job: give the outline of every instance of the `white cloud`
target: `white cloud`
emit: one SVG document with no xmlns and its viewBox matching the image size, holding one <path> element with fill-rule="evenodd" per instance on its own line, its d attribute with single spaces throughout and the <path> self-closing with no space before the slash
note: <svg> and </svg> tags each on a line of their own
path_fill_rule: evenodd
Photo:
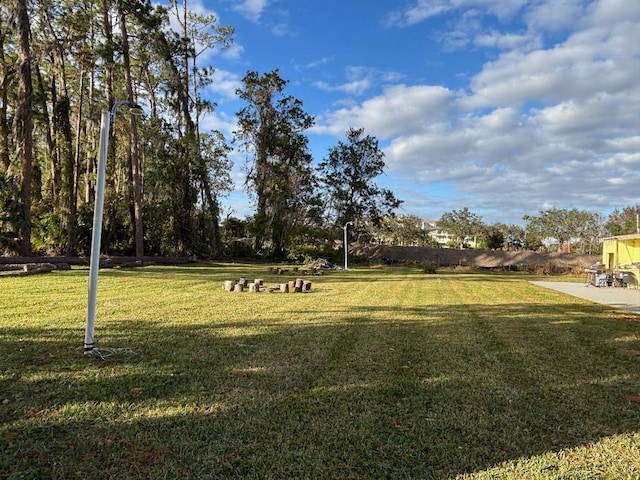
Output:
<svg viewBox="0 0 640 480">
<path fill-rule="evenodd" d="M 595 8 L 593 16 L 595 21 L 600 24 L 611 24 L 623 22 L 634 22 L 640 20 L 640 2 L 625 0 L 600 0 L 595 3 Z"/>
<path fill-rule="evenodd" d="M 613 150 L 628 151 L 635 151 L 640 152 L 640 135 L 632 135 L 627 137 L 619 137 L 608 139 L 607 142 Z"/>
<path fill-rule="evenodd" d="M 530 29 L 538 31 L 559 31 L 569 28 L 575 28 L 584 17 L 588 6 L 583 0 L 550 0 L 537 3 L 533 3 L 524 16 L 524 18 Z"/>
<path fill-rule="evenodd" d="M 271 25 L 270 30 L 273 35 L 277 37 L 293 37 L 297 34 L 291 28 L 291 26 L 287 23 L 278 23 Z"/>
<path fill-rule="evenodd" d="M 259 21 L 264 11 L 267 7 L 269 3 L 269 0 L 244 0 L 239 2 L 234 6 L 234 10 L 238 11 L 242 15 L 249 20 L 256 23 Z"/>
<path fill-rule="evenodd" d="M 311 133 L 342 138 L 349 128 L 361 128 L 381 141 L 390 178 L 402 182 L 399 188 L 407 192 L 405 210 L 427 217 L 437 217 L 454 208 L 483 206 L 481 213 L 487 221 L 520 222 L 523 211 L 532 214 L 544 208 L 591 208 L 606 213 L 612 204 L 622 207 L 640 202 L 636 185 L 640 184 L 640 66 L 640 0 L 414 0 L 408 9 L 395 12 L 389 24 L 406 27 L 440 16 L 444 18 L 442 44 L 471 47 L 477 55 L 492 54 L 494 59 L 470 74 L 468 84 L 459 91 L 439 85 L 412 83 L 398 74 L 361 66 L 348 67 L 341 82 L 315 82 L 316 88 L 332 92 L 333 106 L 316 116 L 316 124 Z M 223 72 L 216 90 L 227 99 L 239 85 L 239 78 Z M 305 67 L 310 68 L 336 61 L 333 56 L 319 54 Z M 231 129 L 231 119 L 217 118 L 220 123 Z"/>
<path fill-rule="evenodd" d="M 234 41 L 228 48 L 222 51 L 221 57 L 227 60 L 238 60 L 242 58 L 244 54 L 244 47 L 240 44 L 239 44 Z"/>
<path fill-rule="evenodd" d="M 531 50 L 541 48 L 541 39 L 537 36 L 509 33 L 503 33 L 495 31 L 492 31 L 488 33 L 482 33 L 475 36 L 473 40 L 474 45 L 479 47 L 496 48 L 502 50 Z"/>
<path fill-rule="evenodd" d="M 359 95 L 365 92 L 371 87 L 372 83 L 369 79 L 362 79 L 360 80 L 355 80 L 344 84 L 333 86 L 321 81 L 315 82 L 314 85 L 318 88 L 325 91 L 340 91 L 352 95 Z"/>
<path fill-rule="evenodd" d="M 409 132 L 420 131 L 432 123 L 445 120 L 451 107 L 450 99 L 454 96 L 452 92 L 443 87 L 435 86 L 414 86 L 396 85 L 385 89 L 384 94 L 365 101 L 360 105 L 318 115 L 315 131 L 319 133 L 331 133 L 337 135 L 341 135 L 351 127 L 357 128 L 364 127 L 367 133 L 383 138 L 389 138 L 393 136 Z"/>
<path fill-rule="evenodd" d="M 237 120 L 234 115 L 231 117 L 224 113 L 215 111 L 211 114 L 208 114 L 203 117 L 200 122 L 200 129 L 204 132 L 217 130 L 222 133 L 229 142 L 233 136 L 233 132 L 237 129 Z"/>
<path fill-rule="evenodd" d="M 636 41 L 638 25 L 622 24 L 610 29 L 596 26 L 575 33 L 563 43 L 546 50 L 540 49 L 527 53 L 513 51 L 503 54 L 494 62 L 487 64 L 471 83 L 472 95 L 469 99 L 469 106 L 509 105 L 514 103 L 532 101 L 561 101 L 573 99 L 584 99 L 601 92 L 614 94 L 634 87 L 640 74 L 640 65 L 636 59 L 640 53 L 640 44 Z"/>
<path fill-rule="evenodd" d="M 396 10 L 389 15 L 386 22 L 390 26 L 395 26 L 404 27 L 414 25 L 448 12 L 457 11 L 469 12 L 476 11 L 486 12 L 501 19 L 510 18 L 527 5 L 528 0 L 416 0 L 413 4 L 403 9 Z"/>
<path fill-rule="evenodd" d="M 387 20 L 387 24 L 391 26 L 404 26 L 417 24 L 426 19 L 432 17 L 439 15 L 451 9 L 450 2 L 447 0 L 418 0 L 416 4 L 403 10 L 396 11 L 390 14 Z"/>
<path fill-rule="evenodd" d="M 213 93 L 212 98 L 214 101 L 218 101 L 222 95 L 222 99 L 233 100 L 237 99 L 236 90 L 242 87 L 242 81 L 237 74 L 222 70 L 215 70 L 213 77 L 213 82 L 207 86 L 208 90 Z"/>
<path fill-rule="evenodd" d="M 616 0 L 602 0 L 592 3 L 568 0 L 560 3 L 555 22 L 551 22 L 551 2 L 536 2 L 524 18 L 533 29 L 521 34 L 490 30 L 475 34 L 473 43 L 480 48 L 499 48 L 505 51 L 472 78 L 467 92 L 453 92 L 443 87 L 398 85 L 386 88 L 382 94 L 354 105 L 322 114 L 317 131 L 340 134 L 350 126 L 364 126 L 369 133 L 388 141 L 385 151 L 388 170 L 408 185 L 423 183 L 447 185 L 456 192 L 450 205 L 438 204 L 438 208 L 459 208 L 465 204 L 473 210 L 474 202 L 503 220 L 509 210 L 533 213 L 553 205 L 559 208 L 610 208 L 612 198 L 621 206 L 638 203 L 637 185 L 640 181 L 640 118 L 637 113 L 640 109 L 640 43 L 636 40 L 640 25 L 640 2 L 629 3 Z M 486 8 L 497 7 L 496 1 L 452 1 L 429 4 L 435 9 L 428 10 L 425 2 L 416 3 L 423 15 L 435 15 L 440 11 L 485 3 Z M 543 47 L 542 29 L 556 31 L 570 25 L 573 18 L 576 29 L 557 45 Z M 501 14 L 506 15 L 522 7 L 522 2 L 512 2 Z"/>
<path fill-rule="evenodd" d="M 332 62 L 332 57 L 326 56 L 315 60 L 307 63 L 307 64 L 296 67 L 296 68 L 303 69 L 311 69 L 326 65 Z"/>
<path fill-rule="evenodd" d="M 317 88 L 329 92 L 342 92 L 350 95 L 354 95 L 358 96 L 363 94 L 375 85 L 395 82 L 402 78 L 402 75 L 394 72 L 383 72 L 376 69 L 359 66 L 349 66 L 345 68 L 345 75 L 347 82 L 337 85 L 331 85 L 323 81 L 317 81 L 312 84 Z"/>
</svg>

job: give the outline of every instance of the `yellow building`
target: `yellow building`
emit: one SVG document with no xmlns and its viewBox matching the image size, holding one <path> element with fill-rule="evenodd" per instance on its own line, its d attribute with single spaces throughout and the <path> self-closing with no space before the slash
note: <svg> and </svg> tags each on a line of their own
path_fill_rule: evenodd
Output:
<svg viewBox="0 0 640 480">
<path fill-rule="evenodd" d="M 626 275 L 633 275 L 633 281 L 637 286 L 640 279 L 640 233 L 603 238 L 602 262 L 608 272 L 610 272 L 615 276 L 622 278 Z"/>
</svg>

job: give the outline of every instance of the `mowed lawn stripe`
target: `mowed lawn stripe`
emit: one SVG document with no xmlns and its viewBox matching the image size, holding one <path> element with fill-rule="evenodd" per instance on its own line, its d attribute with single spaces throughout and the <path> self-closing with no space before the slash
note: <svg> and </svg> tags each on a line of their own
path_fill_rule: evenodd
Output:
<svg viewBox="0 0 640 480">
<path fill-rule="evenodd" d="M 2 451 L 0 474 L 13 478 L 65 478 L 97 476 L 120 478 L 541 478 L 640 475 L 638 448 L 638 405 L 626 397 L 639 393 L 638 358 L 622 351 L 640 347 L 636 320 L 626 314 L 532 286 L 525 276 L 453 273 L 426 275 L 413 268 L 351 269 L 314 278 L 310 294 L 229 293 L 221 290 L 223 280 L 245 276 L 273 284 L 283 280 L 257 265 L 188 267 L 147 267 L 136 271 L 112 270 L 100 276 L 97 344 L 126 347 L 135 353 L 119 353 L 104 360 L 84 358 L 81 349 L 87 276 L 72 272 L 39 277 L 32 283 L 10 278 L 0 312 L 0 346 L 3 357 L 0 384 L 7 401 L 0 408 Z M 30 300 L 16 307 L 25 292 Z"/>
</svg>

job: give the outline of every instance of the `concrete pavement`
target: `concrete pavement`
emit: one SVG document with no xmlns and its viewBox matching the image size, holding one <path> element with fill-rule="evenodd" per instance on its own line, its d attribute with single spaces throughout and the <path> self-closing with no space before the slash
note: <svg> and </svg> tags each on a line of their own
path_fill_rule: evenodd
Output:
<svg viewBox="0 0 640 480">
<path fill-rule="evenodd" d="M 596 287 L 585 283 L 563 282 L 537 281 L 532 281 L 531 283 L 538 286 L 554 290 L 597 303 L 607 305 L 615 308 L 624 309 L 635 313 L 640 314 L 640 289 L 632 289 L 620 287 Z"/>
</svg>

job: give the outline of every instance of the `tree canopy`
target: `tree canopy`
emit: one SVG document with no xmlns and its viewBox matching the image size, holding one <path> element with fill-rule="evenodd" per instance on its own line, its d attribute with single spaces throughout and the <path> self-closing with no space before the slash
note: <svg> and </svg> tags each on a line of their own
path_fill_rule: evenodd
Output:
<svg viewBox="0 0 640 480">
<path fill-rule="evenodd" d="M 573 244 L 580 244 L 583 251 L 593 251 L 598 240 L 605 232 L 603 225 L 604 221 L 601 215 L 575 209 L 561 209 L 554 208 L 540 211 L 538 215 L 526 215 L 523 219 L 527 222 L 526 233 L 541 240 L 556 241 L 559 251 L 571 251 Z"/>
<path fill-rule="evenodd" d="M 243 78 L 243 87 L 236 92 L 247 104 L 238 113 L 238 128 L 236 138 L 250 153 L 252 159 L 247 168 L 246 185 L 255 192 L 256 206 L 254 237 L 255 250 L 262 250 L 265 235 L 270 235 L 272 255 L 279 256 L 284 254 L 288 233 L 304 213 L 313 189 L 312 158 L 308 150 L 308 138 L 302 133 L 313 125 L 313 117 L 304 112 L 302 102 L 291 96 L 286 96 L 283 92 L 287 82 L 280 77 L 278 69 L 263 75 L 251 71 Z"/>
<path fill-rule="evenodd" d="M 463 249 L 468 240 L 481 234 L 483 227 L 483 223 L 480 216 L 470 211 L 468 207 L 463 207 L 463 210 L 454 210 L 444 213 L 437 223 L 438 228 L 446 232 L 455 237 L 458 247 Z"/>
<path fill-rule="evenodd" d="M 379 148 L 377 139 L 369 135 L 364 136 L 364 128 L 351 128 L 346 132 L 346 141 L 341 141 L 334 147 L 330 149 L 328 157 L 319 163 L 318 169 L 326 206 L 326 218 L 335 225 L 341 226 L 349 222 L 357 224 L 365 219 L 378 227 L 385 217 L 392 215 L 403 202 L 397 199 L 391 190 L 379 187 L 374 180 L 385 172 L 384 154 Z"/>
<path fill-rule="evenodd" d="M 203 129 L 202 118 L 217 107 L 204 93 L 206 86 L 216 81 L 214 66 L 203 63 L 212 49 L 226 49 L 233 43 L 234 27 L 220 24 L 215 16 L 196 14 L 187 0 L 170 0 L 166 8 L 146 0 L 133 2 L 122 0 L 52 2 L 48 0 L 4 0 L 0 5 L 0 251 L 4 254 L 89 254 L 96 180 L 101 114 L 123 100 L 145 106 L 145 117 L 131 117 L 126 110 L 112 116 L 108 156 L 102 252 L 129 255 L 193 255 L 220 257 L 235 233 L 254 237 L 254 250 L 282 257 L 307 245 L 330 245 L 346 222 L 353 222 L 359 239 L 385 239 L 400 244 L 426 244 L 430 241 L 421 219 L 415 215 L 395 215 L 404 202 L 378 183 L 386 167 L 378 139 L 352 126 L 323 159 L 312 158 L 307 135 L 315 118 L 305 111 L 302 100 L 285 93 L 288 83 L 276 68 L 266 73 L 248 71 L 236 95 L 245 105 L 238 111 L 234 145 L 247 153 L 245 188 L 255 202 L 255 212 L 245 220 L 221 221 L 221 198 L 232 189 L 231 145 L 221 131 Z M 551 209 L 524 217 L 525 227 L 501 224 L 485 226 L 480 216 L 465 207 L 442 214 L 437 226 L 455 236 L 459 247 L 475 236 L 490 248 L 542 248 L 553 238 L 563 250 L 597 251 L 599 237 L 636 232 L 639 205 L 614 210 L 608 217 L 576 209 Z"/>
<path fill-rule="evenodd" d="M 131 3 L 121 0 L 107 0 L 95 4 L 74 0 L 62 4 L 43 1 L 8 0 L 2 3 L 0 19 L 0 82 L 1 184 L 0 247 L 4 252 L 87 254 L 95 187 L 100 110 L 112 112 L 112 137 L 109 143 L 103 243 L 104 252 L 127 254 L 219 254 L 218 196 L 230 188 L 228 173 L 220 175 L 220 167 L 228 171 L 227 150 L 220 132 L 199 133 L 197 121 L 206 104 L 197 92 L 210 80 L 210 70 L 197 67 L 198 44 L 210 49 L 227 47 L 232 40 L 233 28 L 219 25 L 215 17 L 200 18 L 188 13 L 187 0 L 170 2 L 169 10 L 148 1 Z M 147 116 L 140 120 L 112 108 L 120 99 L 146 105 Z M 177 17 L 180 30 L 170 29 L 172 10 Z"/>
</svg>

